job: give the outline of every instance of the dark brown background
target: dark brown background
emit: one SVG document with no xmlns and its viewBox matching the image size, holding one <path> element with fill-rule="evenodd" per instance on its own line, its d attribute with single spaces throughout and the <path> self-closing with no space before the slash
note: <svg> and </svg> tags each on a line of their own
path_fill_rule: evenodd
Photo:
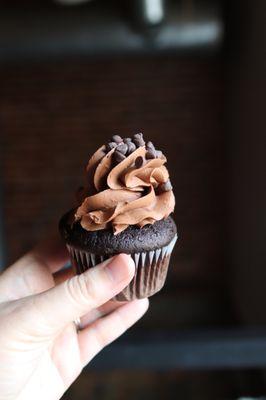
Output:
<svg viewBox="0 0 266 400">
<path fill-rule="evenodd" d="M 140 130 L 167 154 L 176 197 L 175 219 L 181 236 L 171 266 L 172 286 L 185 284 L 208 285 L 212 283 L 219 285 L 223 274 L 224 194 L 224 151 L 225 137 L 223 123 L 223 84 L 222 67 L 219 60 L 182 59 L 168 56 L 126 59 L 73 60 L 54 63 L 30 64 L 1 68 L 1 88 L 0 109 L 2 140 L 2 164 L 4 199 L 4 210 L 8 247 L 8 258 L 11 262 L 33 245 L 41 237 L 49 225 L 56 224 L 60 215 L 72 205 L 74 192 L 83 179 L 83 168 L 90 154 L 115 132 L 128 136 Z"/>
</svg>

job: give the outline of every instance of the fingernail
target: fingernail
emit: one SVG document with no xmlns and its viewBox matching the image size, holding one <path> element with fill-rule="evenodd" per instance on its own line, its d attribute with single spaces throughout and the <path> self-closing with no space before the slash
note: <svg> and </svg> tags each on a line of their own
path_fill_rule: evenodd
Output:
<svg viewBox="0 0 266 400">
<path fill-rule="evenodd" d="M 107 264 L 105 268 L 108 273 L 113 281 L 116 283 L 129 279 L 129 277 L 133 278 L 135 270 L 135 265 L 133 260 L 129 255 L 123 254 L 119 254 L 111 259 L 111 261 Z"/>
</svg>

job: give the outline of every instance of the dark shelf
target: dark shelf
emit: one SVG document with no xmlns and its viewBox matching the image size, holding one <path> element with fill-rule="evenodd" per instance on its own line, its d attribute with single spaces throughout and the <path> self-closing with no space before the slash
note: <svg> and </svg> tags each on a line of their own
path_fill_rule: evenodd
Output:
<svg viewBox="0 0 266 400">
<path fill-rule="evenodd" d="M 105 349 L 91 362 L 87 368 L 99 370 L 108 369 L 140 369 L 159 370 L 180 369 L 184 370 L 197 369 L 246 369 L 266 367 L 266 330 L 240 329 L 228 329 L 226 330 L 204 330 L 200 331 L 194 330 L 172 333 L 174 332 L 165 332 L 137 335 L 132 334 L 120 339 L 115 343 Z"/>
</svg>

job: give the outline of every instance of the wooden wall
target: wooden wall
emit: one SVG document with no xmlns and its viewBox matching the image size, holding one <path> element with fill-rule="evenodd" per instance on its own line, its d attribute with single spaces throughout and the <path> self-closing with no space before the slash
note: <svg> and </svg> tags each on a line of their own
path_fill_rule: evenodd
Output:
<svg viewBox="0 0 266 400">
<path fill-rule="evenodd" d="M 224 199 L 226 190 L 224 173 L 225 159 L 225 134 L 223 124 L 223 77 L 219 60 L 182 59 L 168 56 L 160 57 L 61 61 L 49 63 L 2 66 L 0 70 L 0 85 L 1 89 L 0 104 L 2 179 L 4 194 L 4 210 L 9 262 L 14 260 L 33 245 L 44 233 L 50 224 L 56 225 L 60 215 L 72 205 L 74 191 L 82 181 L 83 166 L 91 153 L 115 132 L 128 135 L 140 130 L 168 155 L 170 171 L 174 185 L 176 200 L 175 218 L 180 235 L 180 240 L 176 248 L 171 270 L 173 286 L 187 284 L 200 286 L 219 285 L 223 276 L 224 235 L 225 215 Z"/>
</svg>

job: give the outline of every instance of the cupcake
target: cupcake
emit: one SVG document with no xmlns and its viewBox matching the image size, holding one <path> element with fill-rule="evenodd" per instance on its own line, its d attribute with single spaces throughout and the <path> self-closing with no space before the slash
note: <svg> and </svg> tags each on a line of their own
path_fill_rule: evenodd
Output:
<svg viewBox="0 0 266 400">
<path fill-rule="evenodd" d="M 176 226 L 170 214 L 174 211 L 175 200 L 168 174 L 165 164 L 167 160 L 161 151 L 156 149 L 151 141 L 145 142 L 142 134 L 138 133 L 131 138 L 122 138 L 118 135 L 114 135 L 111 141 L 99 148 L 90 159 L 85 169 L 85 185 L 77 191 L 77 206 L 65 214 L 60 220 L 59 229 L 69 251 L 73 268 L 79 274 L 116 254 L 127 253 L 133 258 L 136 268 L 134 278 L 126 288 L 116 296 L 116 300 L 124 301 L 149 297 L 156 293 L 163 287 L 166 277 L 171 254 L 177 238 Z"/>
</svg>

